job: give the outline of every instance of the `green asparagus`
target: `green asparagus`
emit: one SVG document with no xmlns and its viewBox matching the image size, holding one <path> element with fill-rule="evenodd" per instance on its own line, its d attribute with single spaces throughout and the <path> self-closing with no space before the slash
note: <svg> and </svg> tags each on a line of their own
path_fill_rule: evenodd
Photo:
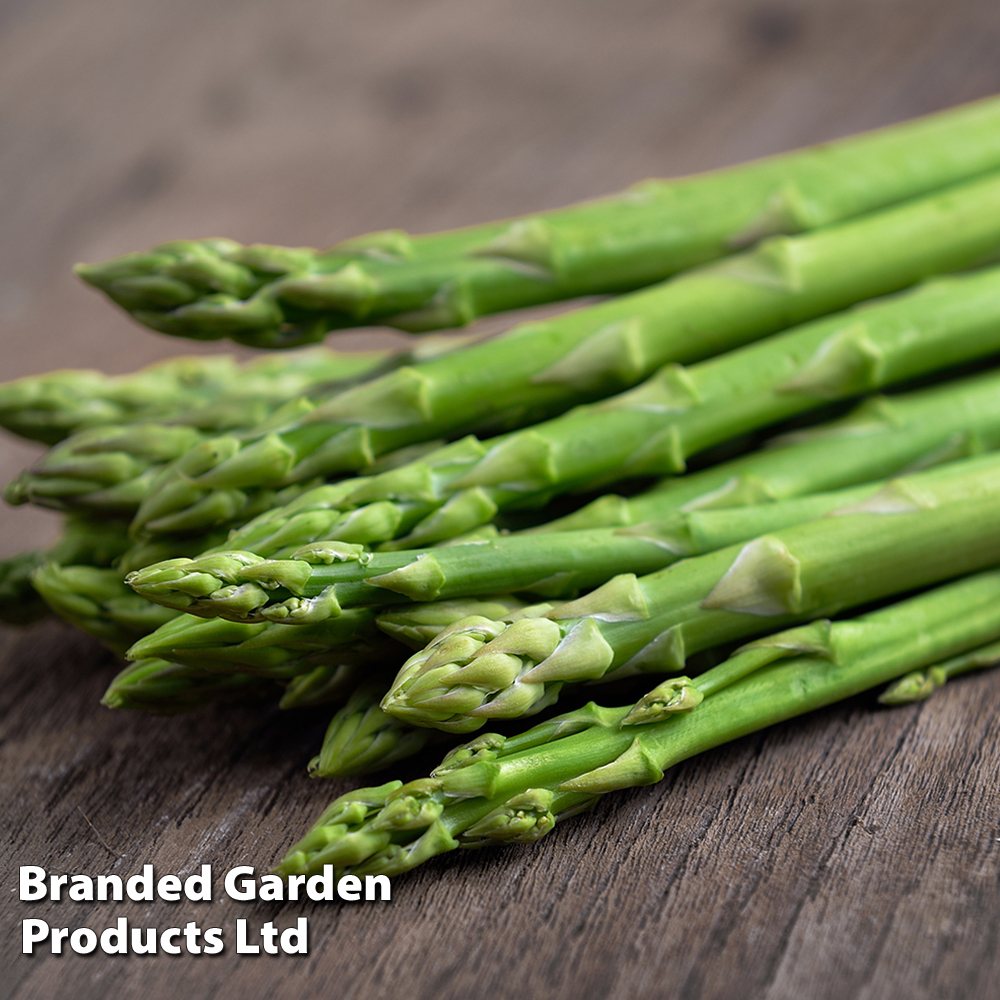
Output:
<svg viewBox="0 0 1000 1000">
<path fill-rule="evenodd" d="M 314 628 L 304 627 L 300 635 L 281 626 L 249 625 L 214 620 L 210 623 L 201 619 L 175 618 L 139 638 L 127 652 L 128 659 L 143 659 L 157 657 L 218 672 L 245 672 L 283 680 L 308 671 L 317 666 L 349 662 L 363 665 L 368 659 L 384 657 L 388 651 L 392 663 L 397 666 L 401 657 L 394 657 L 400 646 L 383 637 L 376 627 L 376 609 L 357 608 L 329 623 L 322 623 Z"/>
<path fill-rule="evenodd" d="M 414 755 L 428 746 L 445 738 L 445 734 L 430 729 L 413 727 L 384 713 L 378 705 L 387 688 L 384 683 L 372 682 L 359 687 L 340 711 L 335 714 L 327 730 L 321 751 L 309 764 L 309 772 L 312 777 L 333 778 L 367 774 Z"/>
<path fill-rule="evenodd" d="M 285 347 L 320 340 L 329 329 L 376 322 L 418 331 L 464 324 L 479 315 L 580 295 L 620 291 L 655 282 L 683 268 L 711 260 L 771 234 L 799 232 L 828 225 L 1000 167 L 1000 104 L 994 99 L 888 129 L 701 176 L 672 181 L 648 181 L 615 196 L 548 213 L 415 238 L 397 230 L 368 234 L 324 251 L 241 245 L 229 240 L 176 241 L 95 265 L 79 265 L 76 272 L 144 324 L 169 334 L 199 339 L 231 338 L 255 347 Z"/>
<path fill-rule="evenodd" d="M 102 699 L 102 704 L 109 708 L 135 710 L 156 714 L 167 715 L 191 711 L 212 702 L 276 697 L 280 690 L 273 682 L 254 676 L 241 674 L 212 674 L 193 668 L 156 659 L 148 659 L 131 664 L 115 677 Z"/>
<path fill-rule="evenodd" d="M 138 639 L 175 617 L 177 612 L 152 603 L 134 593 L 124 583 L 119 571 L 86 565 L 64 566 L 47 560 L 33 572 L 31 580 L 34 587 L 56 614 L 102 641 L 116 653 L 121 654 Z"/>
<path fill-rule="evenodd" d="M 54 546 L 46 551 L 27 552 L 0 561 L 0 621 L 20 625 L 28 624 L 48 615 L 50 608 L 32 584 L 32 575 L 46 562 L 89 565 L 96 567 L 108 567 L 122 556 L 131 545 L 123 524 L 112 521 L 94 521 L 79 517 L 69 517 L 64 520 L 61 536 Z"/>
<path fill-rule="evenodd" d="M 511 624 L 474 615 L 449 627 L 405 664 L 381 706 L 388 713 L 411 722 L 457 732 L 472 732 L 491 718 L 515 718 L 552 702 L 565 683 L 615 678 L 646 671 L 679 671 L 692 652 L 937 582 L 1000 562 L 1000 524 L 996 517 L 997 493 L 985 487 L 978 497 L 927 507 L 925 498 L 904 493 L 855 506 L 840 514 L 765 534 L 749 542 L 685 560 L 644 578 L 624 573 L 584 597 Z"/>
<path fill-rule="evenodd" d="M 630 499 L 610 493 L 568 515 L 525 530 L 524 534 L 574 530 L 611 525 L 628 526 L 662 515 L 665 506 L 685 511 L 719 510 L 772 502 L 871 481 L 888 474 L 929 468 L 1000 447 L 1000 409 L 996 409 L 1000 391 L 1000 370 L 922 390 L 867 398 L 845 417 L 774 438 L 761 448 L 741 457 L 681 476 L 668 478 L 644 493 Z M 267 515 L 234 538 L 239 544 L 263 534 L 272 515 Z M 270 548 L 262 540 L 254 551 Z"/>
<path fill-rule="evenodd" d="M 47 616 L 50 609 L 31 583 L 31 577 L 35 570 L 45 562 L 47 554 L 43 551 L 31 551 L 0 560 L 0 622 L 15 625 L 28 625 Z"/>
<path fill-rule="evenodd" d="M 947 660 L 932 667 L 914 671 L 900 678 L 887 688 L 879 697 L 879 702 L 888 705 L 899 705 L 927 699 L 950 680 L 968 672 L 995 666 L 1000 662 L 1000 641 Z"/>
<path fill-rule="evenodd" d="M 456 621 L 471 614 L 505 617 L 523 608 L 523 603 L 510 597 L 487 600 L 441 601 L 431 605 L 412 605 L 379 615 L 381 609 L 355 608 L 338 617 L 306 626 L 290 626 L 270 623 L 234 623 L 219 619 L 205 620 L 186 615 L 178 616 L 138 640 L 126 653 L 130 659 L 160 658 L 221 672 L 248 672 L 283 680 L 305 673 L 319 665 L 363 664 L 372 651 L 381 656 L 400 649 L 399 644 L 380 642 L 383 632 L 417 649 Z M 393 672 L 399 667 L 400 655 L 392 667 Z"/>
<path fill-rule="evenodd" d="M 814 630 L 823 637 L 804 646 L 798 629 L 768 640 L 778 657 L 711 695 L 690 711 L 652 714 L 625 724 L 634 707 L 605 708 L 595 705 L 552 719 L 516 736 L 485 735 L 450 752 L 428 778 L 353 791 L 332 802 L 305 837 L 293 846 L 276 870 L 285 876 L 319 873 L 329 864 L 341 873 L 398 875 L 441 853 L 457 848 L 536 841 L 563 819 L 591 806 L 598 796 L 614 790 L 656 783 L 669 767 L 716 746 L 882 684 L 908 672 L 1000 639 L 1000 574 L 992 572 L 950 584 L 853 620 L 818 623 Z M 748 649 L 733 658 L 759 657 Z"/>
<path fill-rule="evenodd" d="M 341 353 L 321 347 L 275 356 L 266 356 L 241 365 L 230 355 L 170 358 L 129 375 L 111 376 L 92 370 L 62 370 L 0 383 L 0 426 L 19 436 L 52 445 L 88 427 L 158 420 L 218 433 L 227 429 L 254 426 L 285 401 L 323 386 L 346 383 L 363 375 L 371 375 L 389 360 L 388 352 Z"/>
</svg>

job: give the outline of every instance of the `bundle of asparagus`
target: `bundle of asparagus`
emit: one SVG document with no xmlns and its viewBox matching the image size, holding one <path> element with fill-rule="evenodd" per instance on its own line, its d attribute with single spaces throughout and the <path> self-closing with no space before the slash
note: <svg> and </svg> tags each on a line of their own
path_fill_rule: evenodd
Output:
<svg viewBox="0 0 1000 1000">
<path fill-rule="evenodd" d="M 698 362 L 803 321 L 878 295 L 900 290 L 931 275 L 977 264 L 1000 253 L 1000 174 L 804 236 L 769 239 L 753 250 L 680 275 L 658 286 L 539 323 L 526 323 L 495 339 L 419 365 L 408 366 L 322 401 L 281 427 L 273 420 L 253 433 L 217 437 L 189 450 L 151 484 L 135 481 L 116 484 L 116 492 L 142 498 L 132 529 L 142 535 L 200 532 L 249 508 L 258 489 L 285 487 L 317 477 L 365 472 L 380 455 L 436 439 L 531 424 L 644 381 L 666 365 Z M 370 486 L 368 494 L 382 486 L 405 499 L 406 491 L 434 491 L 425 481 L 445 475 L 444 465 L 462 469 L 493 445 L 473 440 L 426 456 L 425 468 L 404 469 Z M 35 471 L 37 486 L 18 486 L 26 499 L 32 488 L 52 499 L 62 478 L 75 475 L 75 455 L 64 468 L 61 458 Z M 670 407 L 695 401 L 681 374 L 664 388 L 672 393 Z M 63 500 L 99 510 L 104 497 L 69 488 Z M 506 445 L 521 464 L 545 464 L 538 447 Z M 845 333 L 846 342 L 830 361 L 850 365 L 852 350 L 867 350 Z M 824 386 L 803 384 L 802 393 L 823 400 Z M 343 499 L 354 508 L 368 500 L 347 492 Z M 878 363 L 874 360 L 855 374 L 855 381 Z M 484 504 L 462 500 L 458 506 L 477 508 Z M 89 460 L 97 465 L 104 456 L 91 453 Z"/>
<path fill-rule="evenodd" d="M 611 709 L 591 703 L 585 709 L 556 717 L 511 738 L 489 733 L 451 751 L 428 778 L 361 789 L 336 798 L 277 868 L 284 875 L 321 873 L 325 864 L 355 874 L 400 874 L 441 853 L 460 847 L 533 842 L 548 833 L 557 822 L 592 806 L 599 796 L 619 789 L 656 783 L 668 768 L 696 754 L 749 733 L 901 677 L 884 698 L 898 700 L 929 695 L 927 675 L 932 687 L 965 670 L 994 665 L 1000 658 L 1000 576 L 994 571 L 937 589 L 859 618 L 833 622 L 824 619 L 750 644 L 688 686 L 701 695 L 679 699 L 674 688 L 661 686 L 635 704 Z"/>
<path fill-rule="evenodd" d="M 327 778 L 376 771 L 452 734 L 550 709 L 568 684 L 669 675 L 635 704 L 613 710 L 591 704 L 512 735 L 489 734 L 450 752 L 429 778 L 353 792 L 336 800 L 281 865 L 281 872 L 398 873 L 453 847 L 535 839 L 609 790 L 657 781 L 666 767 L 717 743 L 899 677 L 884 702 L 926 697 L 949 678 L 999 659 L 1000 369 L 968 375 L 1000 354 L 1000 166 L 1000 99 L 890 129 L 680 182 L 649 182 L 615 197 L 537 216 L 415 238 L 399 231 L 371 234 L 321 252 L 209 240 L 168 244 L 78 271 L 141 322 L 171 334 L 281 348 L 309 342 L 338 327 L 377 322 L 417 331 L 464 323 L 480 314 L 585 294 L 630 293 L 474 344 L 428 342 L 407 354 L 346 356 L 319 349 L 237 365 L 232 359 L 180 359 L 125 377 L 66 371 L 0 386 L 0 426 L 54 447 L 4 491 L 7 500 L 66 511 L 66 535 L 49 553 L 27 553 L 0 565 L 0 619 L 24 622 L 41 614 L 40 601 L 131 660 L 103 697 L 108 707 L 167 713 L 238 698 L 269 698 L 285 709 L 322 704 L 338 707 L 309 772 Z M 850 620 L 833 616 L 933 585 L 935 589 Z M 511 532 L 519 510 L 537 510 L 534 526 Z M 643 478 L 667 477 L 636 495 Z M 623 494 L 591 495 L 620 482 Z"/>
</svg>

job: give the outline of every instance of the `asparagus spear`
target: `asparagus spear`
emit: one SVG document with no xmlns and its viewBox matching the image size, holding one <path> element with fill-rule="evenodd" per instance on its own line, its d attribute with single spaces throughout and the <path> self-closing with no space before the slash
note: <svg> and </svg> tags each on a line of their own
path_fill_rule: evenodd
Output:
<svg viewBox="0 0 1000 1000">
<path fill-rule="evenodd" d="M 1000 575 L 993 572 L 955 582 L 852 620 L 816 623 L 809 643 L 803 644 L 800 628 L 769 639 L 777 658 L 707 697 L 693 711 L 643 714 L 629 719 L 634 707 L 606 708 L 595 705 L 552 719 L 512 738 L 489 734 L 451 752 L 430 776 L 404 785 L 398 781 L 351 792 L 330 804 L 306 836 L 292 847 L 276 871 L 284 875 L 321 873 L 327 863 L 341 873 L 401 875 L 434 855 L 457 848 L 537 840 L 565 818 L 593 804 L 597 797 L 611 791 L 658 782 L 668 768 L 694 755 L 763 728 L 854 695 L 906 673 L 1000 639 Z M 759 658 L 759 649 L 736 652 L 734 659 Z"/>
<path fill-rule="evenodd" d="M 308 707 L 344 701 L 366 677 L 391 675 L 393 660 L 379 669 L 371 669 L 370 660 L 375 650 L 358 646 L 324 651 L 327 655 L 312 657 L 301 655 L 296 665 L 268 662 L 266 657 L 249 657 L 250 663 L 244 666 L 195 656 L 179 660 L 151 657 L 138 658 L 115 677 L 101 701 L 108 707 L 132 709 L 167 714 L 194 709 L 208 702 L 231 697 L 279 695 L 281 709 Z"/>
<path fill-rule="evenodd" d="M 123 582 L 124 566 L 140 568 L 146 564 L 145 559 L 160 560 L 193 550 L 182 541 L 169 540 L 143 545 L 131 545 L 124 522 L 91 520 L 85 517 L 65 517 L 62 536 L 51 550 L 24 556 L 22 572 L 28 572 L 31 589 L 42 597 L 47 607 L 70 622 L 105 642 L 114 651 L 120 654 L 137 638 L 176 616 L 176 612 L 157 606 L 132 592 Z M 201 540 L 209 544 L 223 540 L 216 533 Z"/>
<path fill-rule="evenodd" d="M 221 239 L 167 243 L 97 265 L 79 265 L 76 272 L 129 312 L 139 322 L 165 333 L 199 339 L 227 337 L 258 347 L 285 347 L 318 340 L 330 329 L 376 322 L 416 331 L 465 324 L 478 315 L 586 294 L 620 291 L 645 285 L 774 233 L 793 233 L 824 226 L 1000 167 L 1000 110 L 995 99 L 880 131 L 693 178 L 647 182 L 615 196 L 552 212 L 420 237 L 396 231 L 369 234 L 323 251 L 242 245 Z"/>
<path fill-rule="evenodd" d="M 515 534 L 459 545 L 400 552 L 368 552 L 361 546 L 335 542 L 312 543 L 280 559 L 267 559 L 242 550 L 165 561 L 130 574 L 125 580 L 138 594 L 157 603 L 204 618 L 310 624 L 340 615 L 344 608 L 467 597 L 489 593 L 525 591 L 544 598 L 568 597 L 582 590 L 591 590 L 619 573 L 647 574 L 684 558 L 703 554 L 860 503 L 895 503 L 900 498 L 920 497 L 927 506 L 1000 488 L 1000 456 L 992 454 L 948 464 L 912 476 L 776 502 L 720 510 L 678 511 L 668 495 L 655 494 L 640 502 L 648 518 L 631 528 L 595 528 L 539 535 Z"/>
<path fill-rule="evenodd" d="M 333 778 L 367 774 L 414 755 L 429 745 L 445 738 L 444 734 L 430 729 L 413 727 L 384 713 L 378 705 L 387 688 L 382 683 L 373 682 L 359 686 L 341 710 L 335 714 L 326 732 L 320 753 L 309 762 L 309 772 L 312 777 Z"/>
<path fill-rule="evenodd" d="M 285 429 L 255 436 L 226 436 L 207 441 L 188 452 L 142 504 L 133 524 L 138 533 L 189 531 L 209 525 L 218 504 L 227 511 L 245 498 L 244 490 L 361 470 L 380 454 L 431 438 L 523 425 L 639 382 L 667 363 L 689 363 L 729 350 L 798 322 L 910 285 L 929 275 L 969 266 L 1000 250 L 1000 175 L 801 237 L 775 237 L 750 252 L 689 272 L 661 285 L 543 322 L 516 327 L 506 335 L 416 367 L 405 368 L 322 402 L 304 418 Z M 673 393 L 675 402 L 684 398 L 683 371 Z"/>
<path fill-rule="evenodd" d="M 971 671 L 996 666 L 1000 661 L 1000 642 L 994 642 L 968 653 L 957 656 L 931 667 L 911 672 L 900 678 L 888 687 L 879 697 L 879 702 L 888 705 L 899 705 L 927 699 L 950 680 Z"/>
<path fill-rule="evenodd" d="M 186 452 L 205 438 L 193 427 L 138 423 L 97 427 L 77 433 L 55 446 L 5 487 L 3 497 L 11 505 L 30 503 L 60 510 L 84 507 L 111 516 L 132 516 L 152 484 L 160 466 Z"/>
<path fill-rule="evenodd" d="M 766 503 L 872 480 L 886 473 L 929 468 L 1000 446 L 1000 425 L 995 404 L 1000 386 L 1000 372 L 987 372 L 978 376 L 957 380 L 928 389 L 865 399 L 848 416 L 771 439 L 764 447 L 735 459 L 678 477 L 669 477 L 644 493 L 628 499 L 614 494 L 606 495 L 568 515 L 525 530 L 525 534 L 575 530 L 597 526 L 637 524 L 660 515 L 665 505 L 686 511 L 726 509 Z"/>
<path fill-rule="evenodd" d="M 267 697 L 276 695 L 280 689 L 272 682 L 255 676 L 240 674 L 211 674 L 194 668 L 156 659 L 148 659 L 131 664 L 115 677 L 102 699 L 102 704 L 109 708 L 135 710 L 164 715 L 190 711 L 213 702 Z"/>
<path fill-rule="evenodd" d="M 64 520 L 61 537 L 50 550 L 27 552 L 0 561 L 0 621 L 20 625 L 29 624 L 47 615 L 50 609 L 32 583 L 32 575 L 46 562 L 82 564 L 98 567 L 108 567 L 120 557 L 131 545 L 124 525 L 119 522 L 94 521 L 80 517 L 69 517 Z"/>
<path fill-rule="evenodd" d="M 31 582 L 36 590 L 59 616 L 101 640 L 115 652 L 121 654 L 139 638 L 176 616 L 177 612 L 149 602 L 127 588 L 118 570 L 82 565 L 64 567 L 54 562 L 45 562 L 32 573 Z"/>
<path fill-rule="evenodd" d="M 178 616 L 137 641 L 126 653 L 130 659 L 160 658 L 222 672 L 249 672 L 284 680 L 309 672 L 314 666 L 363 664 L 372 651 L 384 657 L 387 646 L 379 641 L 384 633 L 419 649 L 448 626 L 473 613 L 503 618 L 520 611 L 524 603 L 508 597 L 483 600 L 443 601 L 430 605 L 415 605 L 378 614 L 381 609 L 355 608 L 336 618 L 296 627 L 270 623 L 234 623 L 219 619 L 205 620 L 185 615 Z M 394 642 L 387 648 L 399 650 Z"/>
<path fill-rule="evenodd" d="M 164 658 L 218 672 L 244 672 L 284 680 L 323 665 L 363 664 L 370 658 L 381 658 L 388 654 L 396 666 L 400 660 L 394 656 L 399 647 L 378 632 L 374 609 L 359 608 L 319 626 L 293 632 L 280 625 L 230 623 L 221 621 L 205 622 L 201 619 L 175 618 L 138 639 L 127 652 L 128 659 Z"/>
<path fill-rule="evenodd" d="M 902 495 L 859 505 L 843 514 L 790 527 L 709 554 L 688 559 L 642 578 L 624 573 L 586 596 L 511 625 L 475 615 L 450 627 L 404 665 L 382 705 L 385 711 L 411 722 L 461 733 L 480 728 L 488 718 L 516 718 L 554 700 L 564 683 L 627 676 L 636 672 L 682 670 L 687 656 L 696 651 L 921 586 L 926 586 L 1000 562 L 1000 531 L 995 494 L 925 508 L 919 498 Z"/>
<path fill-rule="evenodd" d="M 42 551 L 31 551 L 0 560 L 0 622 L 15 625 L 27 625 L 44 618 L 49 612 L 49 607 L 32 585 L 31 580 L 32 573 L 45 561 L 46 553 Z"/>
<path fill-rule="evenodd" d="M 172 358 L 124 376 L 109 376 L 93 370 L 62 370 L 0 383 L 0 426 L 22 437 L 52 445 L 87 427 L 158 420 L 214 432 L 256 425 L 281 403 L 319 387 L 345 383 L 376 371 L 390 360 L 387 352 L 341 353 L 321 347 L 275 356 L 265 356 L 240 365 L 234 357 L 225 355 Z"/>
</svg>

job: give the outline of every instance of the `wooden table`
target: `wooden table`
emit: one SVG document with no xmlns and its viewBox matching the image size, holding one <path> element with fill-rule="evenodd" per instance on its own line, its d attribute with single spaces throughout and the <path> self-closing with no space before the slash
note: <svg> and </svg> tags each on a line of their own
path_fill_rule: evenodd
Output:
<svg viewBox="0 0 1000 1000">
<path fill-rule="evenodd" d="M 450 854 L 393 883 L 392 903 L 238 903 L 224 898 L 220 876 L 235 865 L 270 866 L 344 783 L 311 783 L 303 768 L 322 736 L 325 714 L 282 715 L 267 707 L 212 709 L 168 719 L 109 713 L 96 703 L 117 665 L 94 641 L 52 621 L 0 633 L 4 902 L 0 994 L 21 999 L 59 997 L 471 997 L 899 998 L 995 996 L 1000 973 L 1000 674 L 957 681 L 923 705 L 885 710 L 867 696 L 733 744 L 675 768 L 659 786 L 612 795 L 535 846 Z M 208 0 L 25 0 L 0 14 L 0 376 L 88 364 L 119 372 L 194 347 L 137 329 L 68 276 L 68 266 L 176 237 L 223 234 L 247 241 L 324 245 L 364 230 L 400 226 L 417 232 L 546 207 L 613 190 L 640 178 L 712 167 L 900 119 L 1000 90 L 1000 7 L 989 0 L 790 0 L 786 2 L 602 0 L 262 1 L 237 5 Z M 228 946 L 220 957 L 20 956 L 20 920 L 103 929 L 121 915 L 137 927 L 224 926 Z M 55 873 L 193 872 L 204 862 L 216 871 L 216 903 L 19 903 L 17 866 L 38 864 Z M 302 915 L 309 919 L 308 956 L 237 956 L 235 920 L 291 926 Z M 0 556 L 45 542 L 55 527 L 47 514 L 20 509 L 0 513 Z M 6 480 L 35 453 L 28 445 L 3 442 L 0 469 Z M 338 344 L 400 343 L 399 335 L 380 331 L 339 335 Z"/>
</svg>

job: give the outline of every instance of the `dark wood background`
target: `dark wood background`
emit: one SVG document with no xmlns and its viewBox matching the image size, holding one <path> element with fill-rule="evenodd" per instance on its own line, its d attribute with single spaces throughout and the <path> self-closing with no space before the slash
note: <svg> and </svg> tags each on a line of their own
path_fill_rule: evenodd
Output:
<svg viewBox="0 0 1000 1000">
<path fill-rule="evenodd" d="M 130 873 L 151 862 L 160 873 L 274 863 L 326 802 L 350 783 L 312 783 L 302 774 L 325 726 L 323 712 L 287 717 L 265 707 L 210 710 L 171 720 L 112 714 L 96 704 L 117 664 L 91 640 L 49 621 L 24 630 L 0 630 L 0 810 L 3 872 L 0 996 L 9 997 L 397 997 L 844 998 L 996 997 L 1000 973 L 1000 674 L 963 679 L 921 706 L 883 711 L 866 697 L 739 742 L 674 769 L 659 786 L 611 796 L 534 847 L 450 854 L 395 882 L 391 904 L 20 904 L 15 891 L 17 865 L 40 864 L 55 872 Z M 119 372 L 195 347 L 137 329 L 69 275 L 70 265 L 180 237 L 227 235 L 243 240 L 323 245 L 369 229 L 399 226 L 418 232 L 553 206 L 616 189 L 641 178 L 709 168 L 901 119 L 1000 90 L 1000 6 L 993 0 L 374 0 L 0 0 L 0 377 L 88 365 Z M 220 958 L 19 955 L 21 918 L 102 929 L 123 914 L 136 926 L 225 925 L 229 946 Z M 238 957 L 232 945 L 236 918 L 287 924 L 307 915 L 312 944 L 308 957 Z M 45 543 L 55 523 L 41 511 L 0 510 L 0 556 Z M 8 479 L 34 455 L 30 446 L 0 443 L 0 475 Z M 379 331 L 339 335 L 343 345 L 401 342 L 397 334 Z"/>
</svg>

